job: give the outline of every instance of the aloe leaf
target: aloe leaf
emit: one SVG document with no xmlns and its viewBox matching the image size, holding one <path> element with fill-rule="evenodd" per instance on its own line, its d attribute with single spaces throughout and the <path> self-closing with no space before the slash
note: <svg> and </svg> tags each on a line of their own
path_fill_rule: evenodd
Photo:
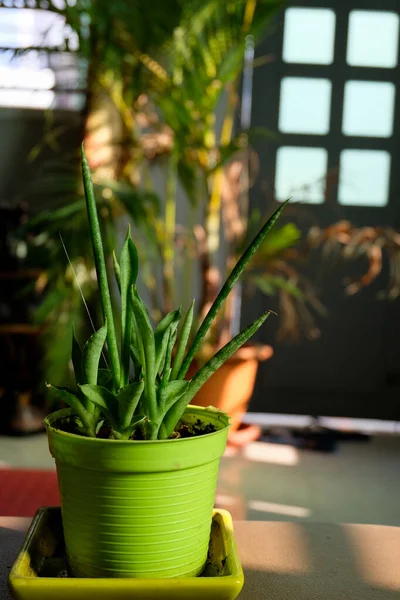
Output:
<svg viewBox="0 0 400 600">
<path fill-rule="evenodd" d="M 138 257 L 137 250 L 130 236 L 130 228 L 128 227 L 127 236 L 121 252 L 120 261 L 121 311 L 122 332 L 121 355 L 121 374 L 120 387 L 125 386 L 129 380 L 130 349 L 131 341 L 132 319 L 132 312 L 130 309 L 130 292 L 132 287 L 136 282 L 138 271 Z"/>
<path fill-rule="evenodd" d="M 227 279 L 224 284 L 197 332 L 192 344 L 189 349 L 186 355 L 178 374 L 179 380 L 184 378 L 190 365 L 211 325 L 224 302 L 235 284 L 238 280 L 246 266 L 280 216 L 288 200 L 287 199 L 274 213 L 266 223 L 244 252 Z"/>
<path fill-rule="evenodd" d="M 190 381 L 180 380 L 168 382 L 165 387 L 160 390 L 160 407 L 163 412 L 168 412 L 172 405 L 180 399 L 188 390 L 190 385 Z"/>
<path fill-rule="evenodd" d="M 263 324 L 270 315 L 272 311 L 268 311 L 259 317 L 243 331 L 237 335 L 212 357 L 194 376 L 191 381 L 191 397 L 193 397 L 215 371 L 223 364 L 242 346 L 246 343 Z"/>
<path fill-rule="evenodd" d="M 135 367 L 135 377 L 137 374 L 137 369 L 141 370 L 141 365 L 142 367 L 141 361 L 142 361 L 141 357 L 140 350 L 134 337 L 132 336 L 131 340 L 130 351 L 131 357 Z"/>
<path fill-rule="evenodd" d="M 146 416 L 141 414 L 142 415 L 135 415 L 132 420 L 130 424 L 126 429 L 122 430 L 113 430 L 114 438 L 122 440 L 130 438 L 134 431 L 148 420 Z"/>
<path fill-rule="evenodd" d="M 186 315 L 179 335 L 176 353 L 172 368 L 172 371 L 170 376 L 170 380 L 175 380 L 181 367 L 192 326 L 194 314 L 194 306 L 195 302 L 194 299 Z"/>
<path fill-rule="evenodd" d="M 82 143 L 81 153 L 82 157 L 82 168 L 84 189 L 90 232 L 92 243 L 96 270 L 104 319 L 108 324 L 107 335 L 108 349 L 115 386 L 118 386 L 120 379 L 120 367 L 116 334 L 114 324 L 113 313 L 110 293 L 108 283 L 107 273 L 101 234 L 100 226 L 98 218 L 96 203 L 89 166 L 84 152 L 84 148 Z"/>
<path fill-rule="evenodd" d="M 197 392 L 219 367 L 229 359 L 241 346 L 247 342 L 262 325 L 272 312 L 270 310 L 262 315 L 257 319 L 242 332 L 237 335 L 210 359 L 196 374 L 190 382 L 190 388 L 186 394 L 178 400 L 168 411 L 163 421 L 162 427 L 163 435 L 169 437 L 182 416 L 187 406 Z"/>
<path fill-rule="evenodd" d="M 181 316 L 181 310 L 180 308 L 167 314 L 158 324 L 154 332 L 156 355 L 156 372 L 158 373 L 163 366 L 165 361 L 165 357 L 167 350 L 170 332 L 171 328 L 176 329 L 179 323 Z"/>
<path fill-rule="evenodd" d="M 99 385 L 84 384 L 79 387 L 84 396 L 92 403 L 98 407 L 104 414 L 113 428 L 118 428 L 118 405 L 116 396 L 111 392 L 105 388 Z"/>
<path fill-rule="evenodd" d="M 175 344 L 177 335 L 177 322 L 174 328 L 172 324 L 169 331 L 169 337 L 168 341 L 167 348 L 161 382 L 161 387 L 165 387 L 165 386 L 169 381 L 172 370 L 170 366 L 171 364 L 171 360 L 173 348 Z"/>
<path fill-rule="evenodd" d="M 54 390 L 61 399 L 72 409 L 76 416 L 78 416 L 84 426 L 85 433 L 90 437 L 95 437 L 95 432 L 93 423 L 91 421 L 91 417 L 83 405 L 81 401 L 73 391 L 66 387 L 60 387 L 52 385 L 47 383 L 46 386 L 50 389 Z"/>
<path fill-rule="evenodd" d="M 71 354 L 74 371 L 76 384 L 83 383 L 82 360 L 82 351 L 80 346 L 76 339 L 74 326 L 73 325 L 72 346 L 72 352 Z"/>
<path fill-rule="evenodd" d="M 107 335 L 107 327 L 108 323 L 106 322 L 102 327 L 91 336 L 84 346 L 82 354 L 82 363 L 83 379 L 86 384 L 97 384 L 98 368 L 101 355 Z"/>
<path fill-rule="evenodd" d="M 114 273 L 115 277 L 119 291 L 121 292 L 121 277 L 120 266 L 117 259 L 115 252 L 114 250 L 112 254 Z"/>
<path fill-rule="evenodd" d="M 114 390 L 113 389 L 113 380 L 111 371 L 109 369 L 105 369 L 100 368 L 98 371 L 97 380 L 97 384 L 108 389 L 110 391 Z"/>
<path fill-rule="evenodd" d="M 120 389 L 117 395 L 119 418 L 120 428 L 125 429 L 131 425 L 133 416 L 142 395 L 144 387 L 144 382 L 140 381 L 126 386 Z"/>
<path fill-rule="evenodd" d="M 148 312 L 137 292 L 134 287 L 132 290 L 132 305 L 138 333 L 138 339 L 142 356 L 142 369 L 144 370 L 145 388 L 145 392 L 149 417 L 152 422 L 156 424 L 158 415 L 157 407 L 156 388 L 155 383 L 156 379 L 155 356 L 155 343 L 154 334 L 152 329 Z"/>
</svg>

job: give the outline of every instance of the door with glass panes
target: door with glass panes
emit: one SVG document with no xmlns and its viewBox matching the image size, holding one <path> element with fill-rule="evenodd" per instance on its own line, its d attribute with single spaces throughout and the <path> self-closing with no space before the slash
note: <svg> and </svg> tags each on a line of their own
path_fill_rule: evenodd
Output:
<svg viewBox="0 0 400 600">
<path fill-rule="evenodd" d="M 254 70 L 252 125 L 266 127 L 279 133 L 275 142 L 258 141 L 256 147 L 259 157 L 259 174 L 251 195 L 251 206 L 265 211 L 291 195 L 295 202 L 286 213 L 304 232 L 314 225 L 323 227 L 342 219 L 349 220 L 356 226 L 392 226 L 400 229 L 400 200 L 399 17 L 397 0 L 364 1 L 338 0 L 334 2 L 290 2 L 279 17 L 273 33 L 258 50 L 261 65 Z M 278 325 L 269 321 L 259 334 L 259 340 L 275 345 L 275 357 L 261 367 L 251 408 L 255 412 L 270 412 L 398 419 L 400 411 L 400 300 L 390 301 L 379 299 L 379 291 L 385 288 L 388 274 L 385 269 L 374 285 L 351 297 L 344 294 L 343 277 L 366 267 L 366 263 L 337 265 L 315 259 L 308 264 L 309 274 L 321 289 L 321 297 L 330 314 L 318 321 L 323 335 L 314 342 L 282 343 L 273 338 Z M 247 324 L 255 314 L 273 305 L 274 301 L 256 294 L 244 302 L 243 321 Z"/>
</svg>

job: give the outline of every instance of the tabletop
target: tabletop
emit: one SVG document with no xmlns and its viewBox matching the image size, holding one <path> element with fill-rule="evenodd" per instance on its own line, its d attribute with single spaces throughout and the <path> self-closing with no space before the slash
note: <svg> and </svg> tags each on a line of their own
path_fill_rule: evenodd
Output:
<svg viewBox="0 0 400 600">
<path fill-rule="evenodd" d="M 234 525 L 237 543 L 245 574 L 245 585 L 238 599 L 243 600 L 400 600 L 400 528 L 376 525 L 331 524 L 276 522 L 238 521 Z M 0 600 L 10 600 L 7 585 L 8 574 L 22 542 L 31 519 L 21 518 L 0 517 Z"/>
</svg>

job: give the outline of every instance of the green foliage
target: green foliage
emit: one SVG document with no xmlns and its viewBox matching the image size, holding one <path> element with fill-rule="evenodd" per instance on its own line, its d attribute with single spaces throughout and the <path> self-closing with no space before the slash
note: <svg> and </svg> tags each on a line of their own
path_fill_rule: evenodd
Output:
<svg viewBox="0 0 400 600">
<path fill-rule="evenodd" d="M 92 192 L 91 179 L 83 151 L 82 160 L 90 234 L 92 242 L 103 312 L 104 325 L 89 338 L 81 352 L 78 342 L 72 336 L 72 358 L 77 384 L 75 390 L 53 387 L 61 399 L 71 407 L 79 421 L 82 435 L 94 436 L 101 418 L 109 431 L 109 435 L 117 440 L 133 438 L 138 427 L 145 439 L 166 439 L 173 433 L 186 407 L 200 388 L 219 367 L 243 345 L 263 324 L 270 313 L 264 314 L 242 332 L 236 336 L 202 367 L 190 381 L 185 380 L 187 369 L 213 320 L 246 266 L 273 226 L 283 209 L 283 204 L 272 216 L 242 255 L 222 289 L 185 355 L 185 350 L 192 328 L 194 303 L 190 307 L 180 329 L 181 309 L 174 311 L 165 316 L 154 330 L 147 309 L 140 296 L 136 286 L 139 264 L 137 250 L 131 238 L 129 229 L 121 254 L 119 266 L 115 258 L 114 262 L 120 283 L 121 309 L 119 319 L 112 312 L 104 255 L 95 198 Z M 110 323 L 121 321 L 122 340 L 120 349 L 115 345 L 113 359 L 111 347 L 114 341 L 110 334 Z M 109 369 L 99 368 L 106 339 L 108 343 L 108 355 L 114 362 Z"/>
</svg>

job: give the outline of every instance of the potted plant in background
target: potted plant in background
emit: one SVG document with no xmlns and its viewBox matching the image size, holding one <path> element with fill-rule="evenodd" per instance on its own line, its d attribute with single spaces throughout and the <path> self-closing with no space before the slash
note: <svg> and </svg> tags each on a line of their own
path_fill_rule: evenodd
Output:
<svg viewBox="0 0 400 600">
<path fill-rule="evenodd" d="M 234 267 L 190 345 L 186 348 L 193 322 L 193 302 L 181 323 L 181 309 L 169 312 L 153 330 L 148 312 L 137 290 L 138 255 L 129 230 L 118 261 L 114 253 L 114 270 L 121 297 L 120 322 L 121 335 L 120 350 L 115 326 L 117 317 L 113 311 L 100 228 L 88 164 L 83 155 L 83 172 L 86 203 L 104 323 L 89 339 L 82 350 L 73 336 L 72 356 L 77 388 L 53 387 L 57 394 L 70 408 L 55 412 L 45 419 L 51 453 L 56 459 L 67 555 L 73 575 L 83 577 L 178 577 L 199 575 L 206 561 L 219 459 L 224 450 L 228 431 L 228 416 L 214 408 L 205 409 L 188 405 L 199 389 L 224 362 L 257 331 L 270 313 L 265 313 L 230 341 L 202 366 L 190 380 L 185 379 L 187 371 L 220 307 L 283 210 L 283 204 L 266 223 Z"/>
</svg>

